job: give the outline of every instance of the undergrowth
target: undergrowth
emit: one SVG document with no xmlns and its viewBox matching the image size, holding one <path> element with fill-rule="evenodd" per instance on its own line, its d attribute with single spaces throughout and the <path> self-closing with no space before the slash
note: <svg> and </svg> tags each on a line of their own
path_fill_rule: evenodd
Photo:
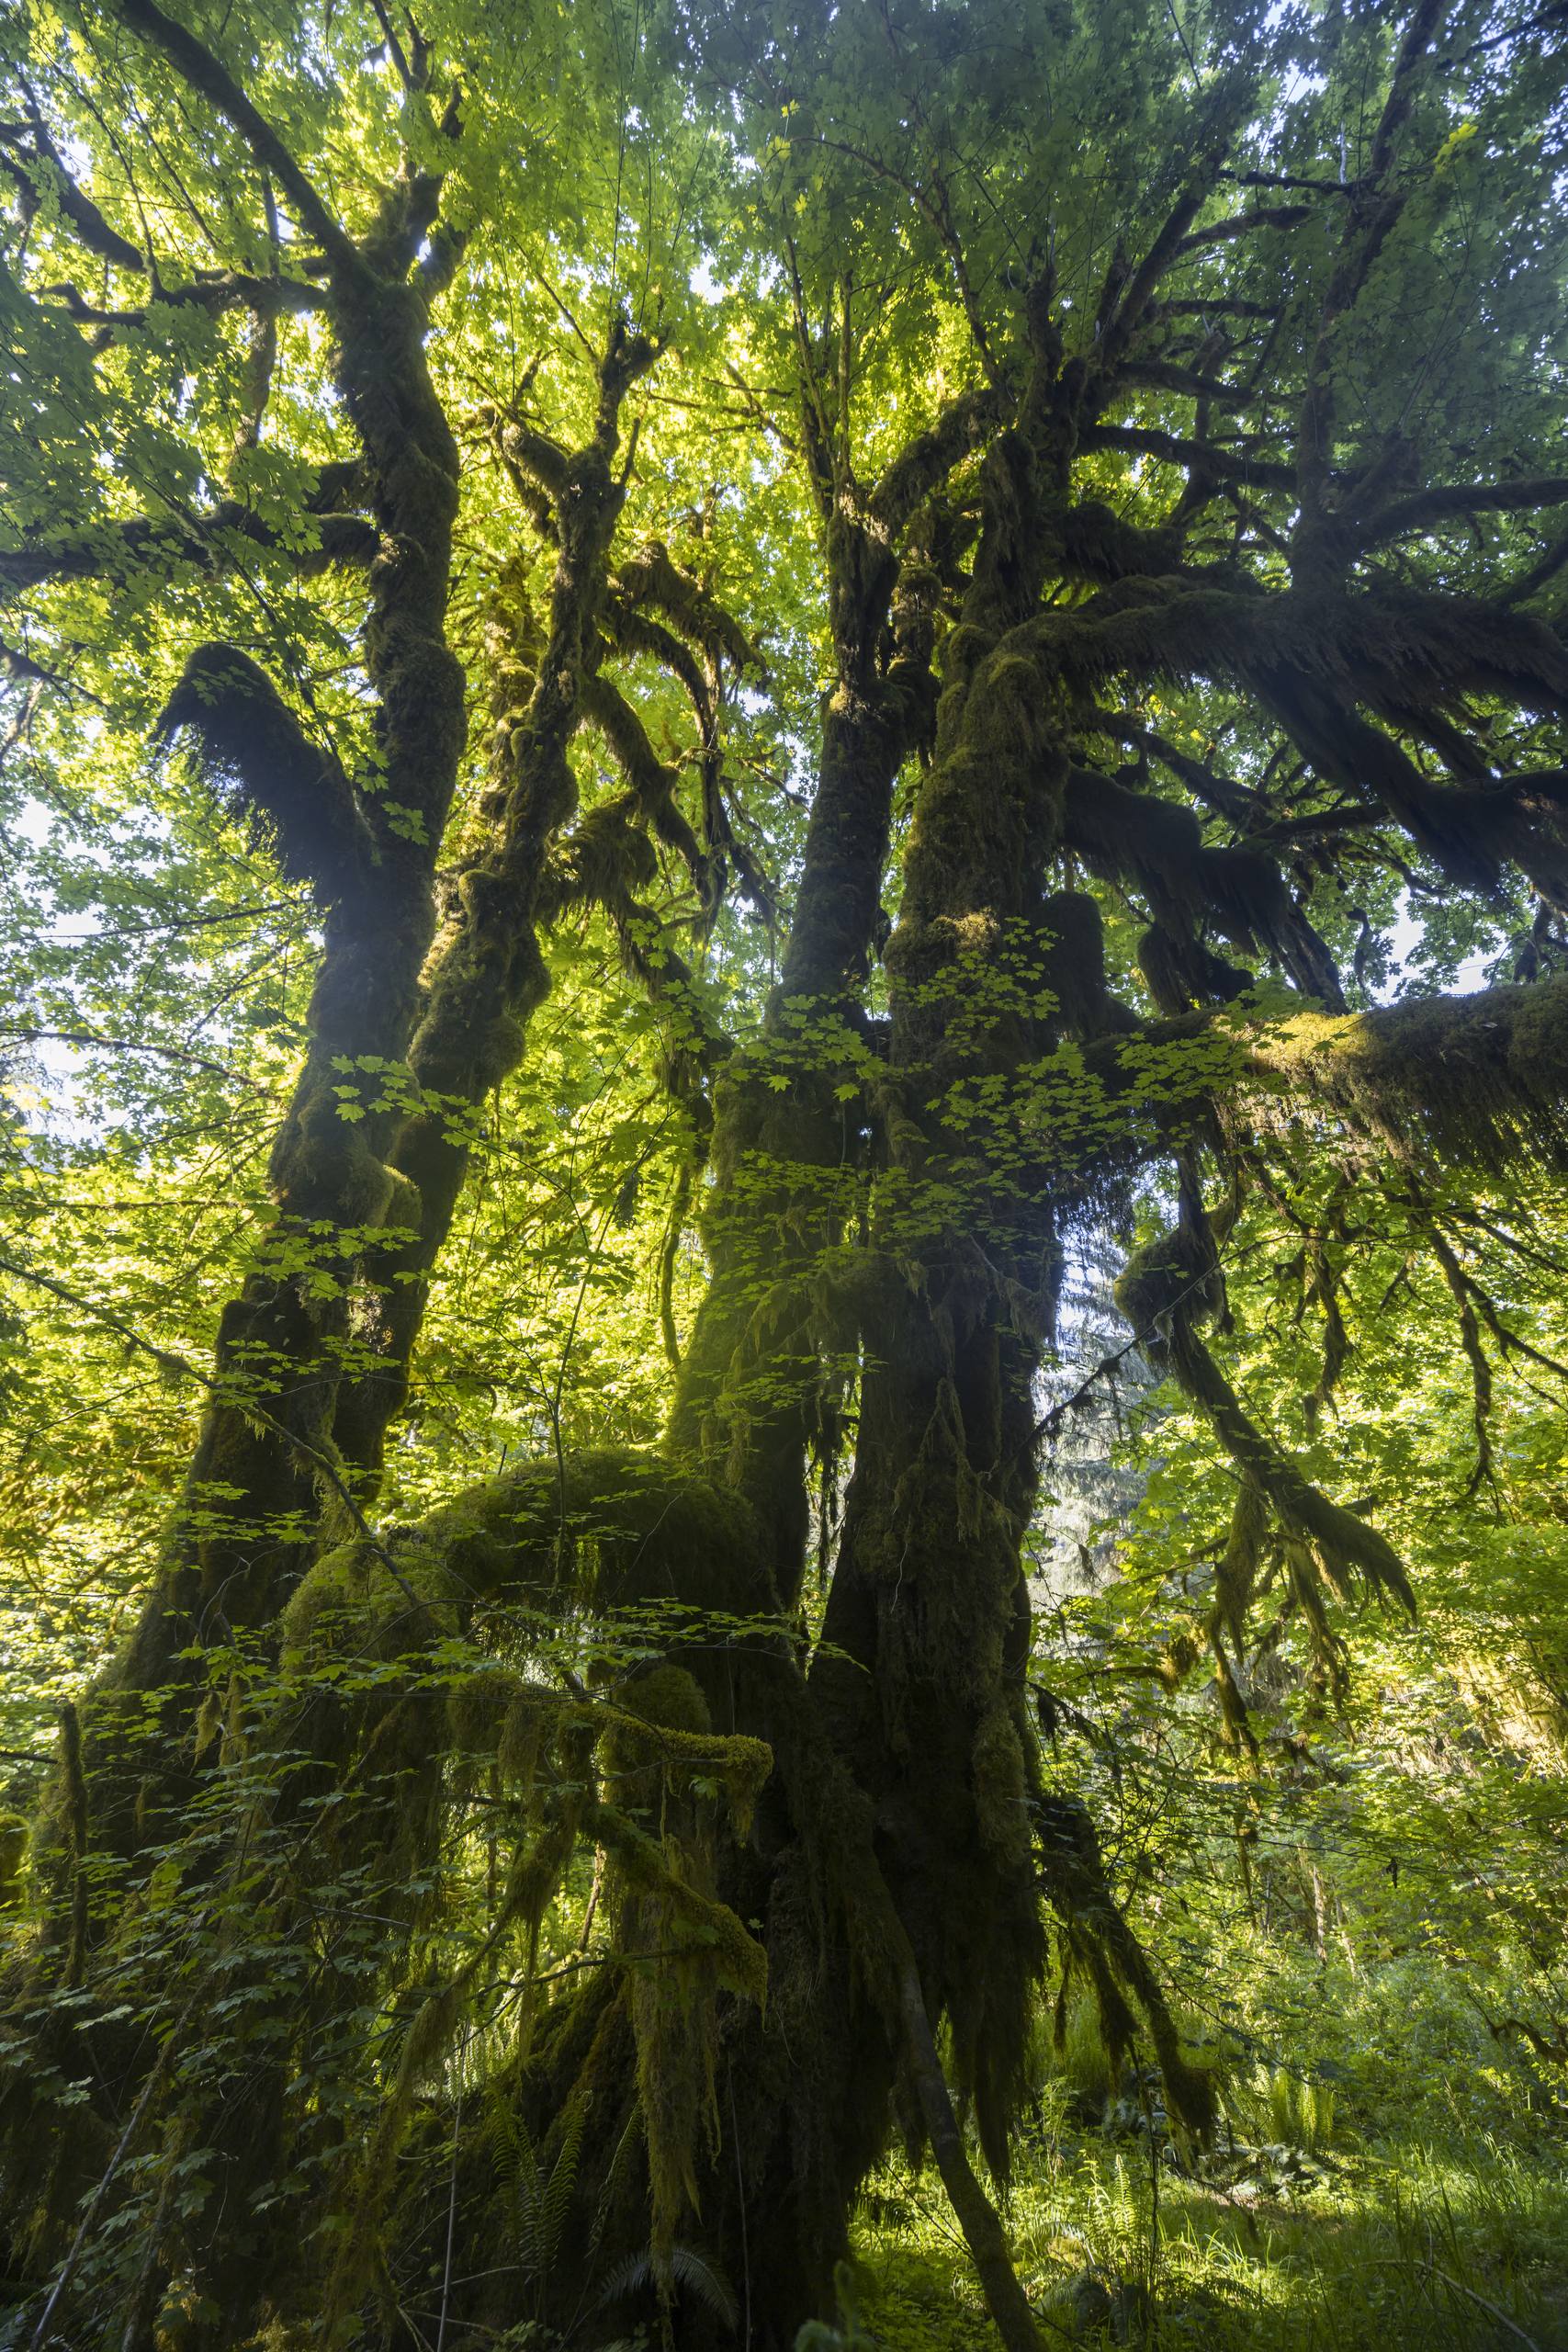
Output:
<svg viewBox="0 0 1568 2352">
<path fill-rule="evenodd" d="M 1313 2073 L 1267 2063 L 1238 2028 L 1223 2054 L 1224 2122 L 1207 2153 L 1174 2146 L 1150 2075 L 1111 2082 L 1086 2007 L 1071 2009 L 1062 2047 L 1043 2055 L 1036 2112 L 1006 2199 L 1010 2243 L 1045 2346 L 1129 2344 L 1237 2352 L 1497 2352 L 1509 2346 L 1568 2352 L 1568 2130 L 1564 2074 L 1501 2044 L 1463 1993 L 1437 1970 L 1401 1962 L 1327 1984 Z M 891 2165 L 863 2199 L 854 2276 L 836 2342 L 852 2352 L 986 2352 L 998 2342 L 935 2179 Z"/>
</svg>

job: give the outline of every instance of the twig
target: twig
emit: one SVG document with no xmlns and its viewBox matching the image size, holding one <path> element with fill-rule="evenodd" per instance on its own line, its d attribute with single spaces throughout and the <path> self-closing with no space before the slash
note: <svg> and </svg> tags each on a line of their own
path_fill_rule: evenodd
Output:
<svg viewBox="0 0 1568 2352">
<path fill-rule="evenodd" d="M 195 2001 L 187 2001 L 149 2075 L 115 2150 L 85 2213 L 51 2289 L 29 2343 L 29 2352 L 42 2352 L 52 2315 L 73 2277 L 85 2245 L 163 2073 L 170 2051 Z"/>
<path fill-rule="evenodd" d="M 34 1026 L 24 1026 L 1 1030 L 0 1034 L 21 1044 L 52 1043 L 123 1053 L 152 1055 L 181 1063 L 265 1097 L 268 1090 L 262 1084 L 231 1069 L 220 1062 L 176 1046 L 110 1035 L 88 1029 L 54 1029 Z"/>
<path fill-rule="evenodd" d="M 1495 2302 L 1461 2280 L 1454 2278 L 1437 2266 L 1428 2262 L 1426 2266 L 1429 2275 L 1437 2278 L 1451 2289 L 1468 2297 L 1495 2319 L 1532 2352 L 1540 2352 L 1540 2347 L 1526 2331 Z"/>
</svg>

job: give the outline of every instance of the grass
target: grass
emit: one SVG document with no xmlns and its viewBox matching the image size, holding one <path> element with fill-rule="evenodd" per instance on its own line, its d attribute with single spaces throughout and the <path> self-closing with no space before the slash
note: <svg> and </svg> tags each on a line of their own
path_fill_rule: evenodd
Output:
<svg viewBox="0 0 1568 2352">
<path fill-rule="evenodd" d="M 1076 2021 L 1041 2097 L 1039 2119 L 1006 2200 L 1015 2265 L 1041 2322 L 1043 2345 L 1138 2343 L 1176 2352 L 1568 2352 L 1568 2143 L 1560 2109 L 1532 2112 L 1513 2084 L 1417 2068 L 1389 2080 L 1380 2051 L 1359 2076 L 1333 2086 L 1260 2067 L 1233 2108 L 1233 2145 L 1203 2161 L 1202 2178 L 1150 2160 L 1150 2132 L 1122 2104 L 1117 2135 L 1083 2124 L 1101 2073 L 1090 2033 Z M 964 2251 L 934 2177 L 893 2166 L 873 2187 L 859 2235 L 861 2345 L 885 2352 L 987 2352 L 997 2343 Z"/>
<path fill-rule="evenodd" d="M 1062 2290 L 1088 2272 L 1111 2290 L 1126 2283 L 1152 2287 L 1154 2324 L 1131 2323 L 1130 2340 L 1224 2352 L 1490 2352 L 1529 2341 L 1544 2352 L 1568 2352 L 1568 2173 L 1515 2152 L 1406 2147 L 1371 2151 L 1307 2195 L 1236 2197 L 1162 2173 L 1156 2233 L 1144 2150 L 1063 2147 L 1013 2188 L 1010 2217 L 1019 2273 L 1044 2323 L 1044 2341 L 1116 2341 L 1111 2330 L 1085 2324 Z M 876 2217 L 862 2233 L 862 2327 L 886 2352 L 987 2352 L 995 2338 L 950 2219 L 931 2181 L 887 2177 Z"/>
</svg>

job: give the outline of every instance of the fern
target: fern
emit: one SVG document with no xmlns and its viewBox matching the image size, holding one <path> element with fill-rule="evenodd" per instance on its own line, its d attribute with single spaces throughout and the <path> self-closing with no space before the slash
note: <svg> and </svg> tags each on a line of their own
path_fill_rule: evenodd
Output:
<svg viewBox="0 0 1568 2352">
<path fill-rule="evenodd" d="M 590 2269 L 597 2259 L 621 2179 L 624 2162 L 629 2159 L 638 2142 L 642 2126 L 640 2111 L 635 2107 L 627 2118 L 604 2176 L 604 2185 L 591 2230 L 588 2247 L 588 2262 Z"/>
<path fill-rule="evenodd" d="M 500 2100 L 493 2109 L 489 2134 L 497 2173 L 513 2208 L 516 2222 L 516 2254 L 519 2266 L 526 2276 L 535 2279 L 541 2274 L 537 2223 L 544 2187 L 537 2154 L 526 2124 L 509 2101 Z"/>
<path fill-rule="evenodd" d="M 487 2134 L 498 2181 L 511 2199 L 516 2217 L 516 2259 L 525 2278 L 540 2285 L 547 2280 L 556 2265 L 574 2195 L 589 2101 L 586 2092 L 574 2096 L 562 2115 L 559 2145 L 547 2172 L 524 2119 L 510 2100 L 498 2099 L 491 2109 Z"/>
<path fill-rule="evenodd" d="M 651 2254 L 646 2250 L 625 2259 L 609 2274 L 594 2309 L 599 2310 L 650 2287 L 671 2286 L 689 2293 L 712 2316 L 728 2327 L 734 2328 L 739 2312 L 732 2290 L 721 2276 L 701 2255 L 679 2243 L 671 2249 L 665 2282 L 660 2282 Z"/>
<path fill-rule="evenodd" d="M 546 2275 L 554 2267 L 575 2189 L 580 2154 L 589 2103 L 588 2095 L 580 2088 L 572 2095 L 564 2113 L 558 2151 L 536 2208 L 535 2234 L 539 2269 Z"/>
</svg>

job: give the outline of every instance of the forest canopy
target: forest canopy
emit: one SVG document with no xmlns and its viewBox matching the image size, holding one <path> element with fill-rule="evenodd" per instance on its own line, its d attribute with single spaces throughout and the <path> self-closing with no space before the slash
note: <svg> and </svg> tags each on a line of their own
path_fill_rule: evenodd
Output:
<svg viewBox="0 0 1568 2352">
<path fill-rule="evenodd" d="M 1511 2211 L 1506 2272 L 1465 2269 L 1459 2238 L 1366 2254 L 1363 2322 L 1289 2341 L 1392 2345 L 1378 2265 L 1417 2343 L 1535 2338 L 1568 2199 L 1568 14 L 1558 0 L 17 0 L 0 21 L 0 2222 L 1 2342 L 124 2352 L 755 2351 L 940 2340 L 863 2303 L 912 2198 L 937 2200 L 960 2342 L 1255 2338 L 1213 2284 L 1182 2287 L 1161 2199 L 1325 2194 L 1389 2160 L 1379 2137 L 1393 2103 L 1445 2094 L 1499 2213 L 1529 2176 L 1540 2240 Z M 1113 2256 L 1071 2219 L 1121 2197 L 1147 2250 Z"/>
</svg>

